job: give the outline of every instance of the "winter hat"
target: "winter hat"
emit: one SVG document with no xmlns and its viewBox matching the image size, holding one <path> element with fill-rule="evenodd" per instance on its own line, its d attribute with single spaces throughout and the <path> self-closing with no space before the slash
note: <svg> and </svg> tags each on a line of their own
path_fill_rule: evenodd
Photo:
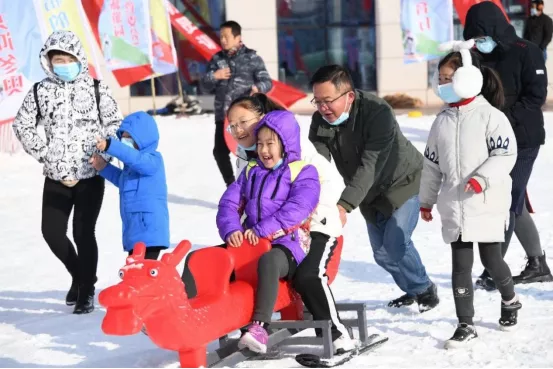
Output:
<svg viewBox="0 0 553 369">
<path fill-rule="evenodd" d="M 444 43 L 439 46 L 440 51 L 446 52 L 451 51 L 460 53 L 461 55 L 463 65 L 455 71 L 452 82 L 455 93 L 460 97 L 464 99 L 470 98 L 476 96 L 481 92 L 483 85 L 483 76 L 481 71 L 478 67 L 474 66 L 470 50 L 473 48 L 475 43 L 473 39 L 466 41 L 452 41 Z M 439 68 L 436 68 L 433 79 L 433 88 L 436 93 L 438 93 L 439 78 Z"/>
</svg>

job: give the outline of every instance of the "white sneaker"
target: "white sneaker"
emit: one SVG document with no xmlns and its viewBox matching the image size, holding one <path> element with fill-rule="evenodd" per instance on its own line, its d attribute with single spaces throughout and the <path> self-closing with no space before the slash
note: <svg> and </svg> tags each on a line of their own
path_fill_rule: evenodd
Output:
<svg viewBox="0 0 553 369">
<path fill-rule="evenodd" d="M 354 340 L 345 335 L 341 335 L 340 337 L 333 341 L 333 345 L 334 353 L 337 354 L 342 354 L 346 352 L 354 350 L 357 346 L 357 344 L 356 340 Z"/>
</svg>

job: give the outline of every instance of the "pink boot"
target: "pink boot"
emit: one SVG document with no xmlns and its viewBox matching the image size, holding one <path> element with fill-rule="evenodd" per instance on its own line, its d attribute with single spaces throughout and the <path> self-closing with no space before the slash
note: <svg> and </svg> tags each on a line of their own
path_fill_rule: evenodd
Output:
<svg viewBox="0 0 553 369">
<path fill-rule="evenodd" d="M 266 330 L 263 326 L 256 322 L 254 322 L 248 327 L 248 331 L 241 336 L 239 343 L 239 348 L 247 347 L 249 349 L 254 352 L 261 353 L 267 353 L 268 334 Z"/>
</svg>

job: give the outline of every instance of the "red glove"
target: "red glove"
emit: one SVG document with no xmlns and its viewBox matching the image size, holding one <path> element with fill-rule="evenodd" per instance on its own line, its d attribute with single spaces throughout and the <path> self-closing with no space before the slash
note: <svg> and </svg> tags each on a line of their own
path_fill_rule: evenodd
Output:
<svg viewBox="0 0 553 369">
<path fill-rule="evenodd" d="M 477 194 L 482 193 L 482 188 L 480 184 L 476 179 L 472 178 L 468 181 L 468 182 L 465 187 L 465 192 L 469 192 L 472 191 Z"/>
<path fill-rule="evenodd" d="M 433 220 L 432 211 L 432 209 L 424 208 L 421 207 L 420 209 L 421 217 L 424 221 L 429 222 Z"/>
</svg>

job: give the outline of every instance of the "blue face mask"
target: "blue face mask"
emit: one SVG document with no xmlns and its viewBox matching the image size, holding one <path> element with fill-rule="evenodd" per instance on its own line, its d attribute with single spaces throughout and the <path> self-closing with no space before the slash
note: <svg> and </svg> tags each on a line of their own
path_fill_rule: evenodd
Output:
<svg viewBox="0 0 553 369">
<path fill-rule="evenodd" d="M 323 119 L 329 123 L 330 125 L 337 126 L 344 123 L 345 122 L 349 119 L 349 111 L 347 105 L 347 103 L 343 113 L 333 122 L 329 122 L 325 117 L 323 114 Z"/>
<path fill-rule="evenodd" d="M 479 51 L 485 54 L 489 54 L 490 53 L 494 50 L 497 45 L 497 44 L 491 37 L 487 36 L 486 37 L 475 41 L 476 45 L 476 46 Z"/>
<path fill-rule="evenodd" d="M 121 140 L 122 143 L 127 146 L 131 148 L 135 149 L 135 145 L 134 147 L 135 142 L 132 138 L 128 137 L 122 137 Z"/>
<path fill-rule="evenodd" d="M 280 159 L 272 169 L 273 170 L 275 170 L 281 166 L 283 162 L 283 159 Z"/>
<path fill-rule="evenodd" d="M 245 147 L 239 144 L 238 145 L 240 148 L 246 151 L 255 151 L 256 149 L 256 143 L 253 144 L 253 145 L 249 147 Z"/>
<path fill-rule="evenodd" d="M 538 14 L 538 10 L 535 8 L 531 8 L 530 11 L 531 16 L 537 16 Z"/>
<path fill-rule="evenodd" d="M 57 75 L 61 80 L 68 82 L 72 81 L 80 74 L 81 70 L 81 64 L 77 62 L 71 62 L 73 63 L 61 64 L 53 64 L 53 73 Z"/>
<path fill-rule="evenodd" d="M 444 102 L 449 103 L 454 103 L 458 102 L 462 100 L 455 92 L 453 88 L 453 83 L 449 83 L 447 84 L 439 85 L 438 88 L 438 95 Z"/>
</svg>

